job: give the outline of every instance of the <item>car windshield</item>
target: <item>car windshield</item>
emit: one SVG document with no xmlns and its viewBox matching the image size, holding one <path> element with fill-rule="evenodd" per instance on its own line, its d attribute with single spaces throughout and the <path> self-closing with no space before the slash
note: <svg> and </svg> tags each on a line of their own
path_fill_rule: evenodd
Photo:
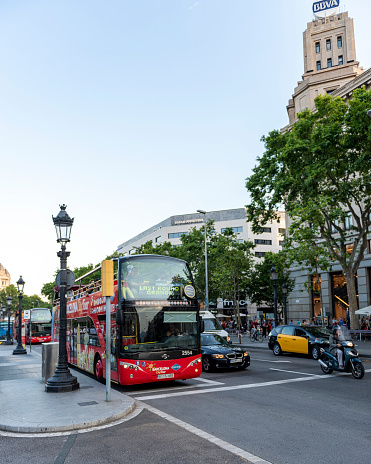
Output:
<svg viewBox="0 0 371 464">
<path fill-rule="evenodd" d="M 203 319 L 204 323 L 205 331 L 218 330 L 222 330 L 222 326 L 220 324 L 217 320 L 218 319 L 212 319 L 208 318 L 210 319 Z"/>
<path fill-rule="evenodd" d="M 316 327 L 310 326 L 312 327 L 305 326 L 305 330 L 311 334 L 318 337 L 322 337 L 329 338 L 329 337 L 331 334 L 331 330 L 328 329 L 323 327 Z"/>
<path fill-rule="evenodd" d="M 228 342 L 220 336 L 216 334 L 201 334 L 201 346 L 219 345 L 226 346 L 230 346 Z"/>
<path fill-rule="evenodd" d="M 199 346 L 197 315 L 196 311 L 186 311 L 177 308 L 173 310 L 169 307 L 146 307 L 145 306 L 126 310 L 124 316 L 124 323 L 120 325 L 121 337 L 121 353 L 162 350 L 189 349 L 197 349 Z"/>
</svg>

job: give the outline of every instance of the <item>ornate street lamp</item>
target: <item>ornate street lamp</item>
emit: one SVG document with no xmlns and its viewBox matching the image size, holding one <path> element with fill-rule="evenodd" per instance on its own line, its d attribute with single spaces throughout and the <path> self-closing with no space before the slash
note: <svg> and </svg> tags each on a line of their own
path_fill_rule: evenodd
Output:
<svg viewBox="0 0 371 464">
<path fill-rule="evenodd" d="M 53 217 L 53 222 L 55 226 L 57 235 L 57 242 L 61 244 L 61 251 L 56 254 L 60 259 L 60 290 L 59 347 L 58 363 L 53 376 L 49 378 L 45 386 L 45 392 L 67 392 L 79 389 L 79 384 L 76 377 L 72 376 L 69 370 L 67 361 L 66 334 L 67 323 L 66 312 L 67 303 L 66 299 L 67 283 L 67 259 L 71 252 L 66 252 L 66 245 L 70 240 L 71 231 L 74 219 L 70 218 L 66 211 L 66 205 L 60 205 L 61 209 L 57 217 Z"/>
<path fill-rule="evenodd" d="M 208 277 L 207 258 L 207 244 L 206 225 L 206 211 L 202 210 L 197 210 L 197 212 L 203 215 L 204 215 L 204 226 L 205 246 L 205 284 L 206 288 L 205 293 L 205 310 L 209 310 L 209 306 L 208 289 Z"/>
<path fill-rule="evenodd" d="M 8 312 L 8 326 L 7 335 L 7 339 L 5 343 L 7 345 L 12 345 L 13 343 L 12 336 L 11 338 L 10 331 L 10 326 L 11 326 L 10 322 L 11 308 L 12 302 L 13 300 L 11 296 L 9 295 L 6 300 L 7 300 Z"/>
<path fill-rule="evenodd" d="M 286 326 L 288 324 L 287 311 L 287 299 L 288 287 L 286 282 L 284 282 L 282 286 L 282 290 L 284 301 L 284 318 Z"/>
<path fill-rule="evenodd" d="M 22 342 L 22 301 L 25 282 L 23 280 L 21 275 L 19 279 L 17 282 L 18 296 L 19 300 L 18 319 L 18 334 L 17 338 L 18 338 L 17 342 L 18 342 L 17 346 L 13 351 L 13 355 L 27 354 L 27 350 L 23 347 Z"/>
<path fill-rule="evenodd" d="M 278 273 L 277 273 L 275 265 L 273 265 L 270 271 L 271 277 L 272 283 L 273 281 L 274 293 L 274 309 L 275 327 L 279 326 L 278 325 L 277 310 L 277 287 Z"/>
</svg>

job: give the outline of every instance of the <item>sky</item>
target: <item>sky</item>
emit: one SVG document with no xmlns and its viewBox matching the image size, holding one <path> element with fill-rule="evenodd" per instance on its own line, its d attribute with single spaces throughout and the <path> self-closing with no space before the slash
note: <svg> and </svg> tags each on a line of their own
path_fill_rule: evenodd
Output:
<svg viewBox="0 0 371 464">
<path fill-rule="evenodd" d="M 302 33 L 312 18 L 312 0 L 198 0 L 0 0 L 0 173 L 1 198 L 0 215 L 0 262 L 10 273 L 13 285 L 22 274 L 26 295 L 39 294 L 43 284 L 52 281 L 54 272 L 59 268 L 58 246 L 52 217 L 58 214 L 60 204 L 66 204 L 68 213 L 74 220 L 68 251 L 70 269 L 91 263 L 97 264 L 126 240 L 172 215 L 243 207 L 249 200 L 244 183 L 264 149 L 260 136 L 288 124 L 286 105 L 303 73 Z M 371 0 L 347 0 L 340 5 L 354 19 L 357 59 L 365 69 L 371 67 L 371 52 L 369 30 Z"/>
</svg>

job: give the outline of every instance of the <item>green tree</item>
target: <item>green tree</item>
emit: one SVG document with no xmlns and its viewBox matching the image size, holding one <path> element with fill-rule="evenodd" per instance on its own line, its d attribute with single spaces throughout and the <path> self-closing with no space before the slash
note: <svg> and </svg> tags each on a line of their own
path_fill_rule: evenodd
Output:
<svg viewBox="0 0 371 464">
<path fill-rule="evenodd" d="M 230 227 L 224 233 L 217 236 L 212 248 L 212 256 L 214 267 L 212 274 L 211 272 L 210 280 L 215 288 L 225 297 L 233 300 L 235 310 L 237 318 L 237 323 L 239 335 L 239 341 L 241 344 L 241 318 L 239 305 L 239 301 L 246 298 L 248 291 L 248 287 L 249 275 L 253 267 L 254 259 L 251 251 L 254 247 L 253 242 L 243 241 L 238 241 L 236 234 L 235 235 Z"/>
<path fill-rule="evenodd" d="M 265 152 L 245 184 L 252 200 L 247 209 L 247 219 L 253 223 L 253 229 L 256 233 L 268 220 L 277 219 L 275 212 L 283 205 L 289 218 L 288 237 L 292 238 L 290 247 L 284 248 L 289 254 L 293 248 L 308 247 L 308 227 L 310 230 L 309 241 L 315 241 L 324 266 L 331 267 L 331 259 L 339 262 L 346 277 L 351 324 L 353 328 L 358 328 L 358 319 L 354 313 L 358 306 L 356 293 L 355 276 L 362 260 L 367 246 L 367 235 L 370 225 L 371 199 L 371 121 L 366 112 L 371 106 L 371 92 L 363 89 L 354 90 L 352 99 L 347 105 L 340 97 L 322 96 L 315 98 L 316 111 L 306 110 L 298 115 L 298 120 L 285 134 L 275 130 L 262 139 L 265 144 Z"/>
<path fill-rule="evenodd" d="M 272 308 L 272 313 L 274 308 L 274 289 L 271 277 L 271 269 L 274 264 L 278 273 L 277 288 L 277 301 L 281 308 L 283 307 L 283 300 L 282 285 L 286 282 L 289 293 L 294 287 L 295 281 L 290 278 L 290 274 L 288 268 L 287 257 L 285 253 L 281 251 L 277 253 L 268 252 L 260 262 L 256 263 L 249 277 L 248 284 L 248 292 L 251 302 L 256 304 L 258 306 L 267 305 Z"/>
</svg>

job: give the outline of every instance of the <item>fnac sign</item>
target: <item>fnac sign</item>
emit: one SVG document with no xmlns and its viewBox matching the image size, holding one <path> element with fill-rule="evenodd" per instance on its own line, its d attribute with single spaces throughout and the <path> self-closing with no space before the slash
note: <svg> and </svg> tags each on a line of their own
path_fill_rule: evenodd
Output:
<svg viewBox="0 0 371 464">
<path fill-rule="evenodd" d="M 326 16 L 330 16 L 334 14 L 338 13 L 339 10 L 340 0 L 324 0 L 313 3 L 313 12 L 315 16 L 319 18 L 323 18 Z"/>
</svg>

